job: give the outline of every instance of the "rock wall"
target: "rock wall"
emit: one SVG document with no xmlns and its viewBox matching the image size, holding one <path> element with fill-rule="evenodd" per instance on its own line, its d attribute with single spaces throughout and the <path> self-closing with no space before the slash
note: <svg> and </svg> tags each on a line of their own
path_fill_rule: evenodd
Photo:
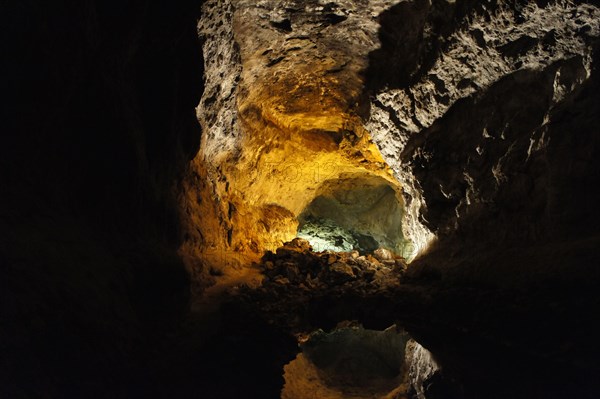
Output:
<svg viewBox="0 0 600 399">
<path fill-rule="evenodd" d="M 411 240 L 420 256 L 384 298 L 340 300 L 352 316 L 399 319 L 469 397 L 596 397 L 598 343 L 598 210 L 598 65 L 599 7 L 598 1 L 423 1 L 208 1 L 203 9 L 206 17 L 196 24 L 203 4 L 193 1 L 171 5 L 138 1 L 68 4 L 31 1 L 2 5 L 2 110 L 0 241 L 1 284 L 0 393 L 8 397 L 126 397 L 154 395 L 159 375 L 170 379 L 161 392 L 173 395 L 177 386 L 193 397 L 199 374 L 203 385 L 225 397 L 240 393 L 228 374 L 230 364 L 239 364 L 242 386 L 276 395 L 280 369 L 295 348 L 289 337 L 243 309 L 230 310 L 208 341 L 197 341 L 209 323 L 200 317 L 162 354 L 159 344 L 185 307 L 189 285 L 181 256 L 199 295 L 210 282 L 211 265 L 237 265 L 221 255 L 238 254 L 237 266 L 293 237 L 300 213 L 334 181 L 384 181 L 403 208 L 402 237 Z M 330 324 L 341 313 L 324 300 L 311 309 L 316 324 Z M 337 263 L 335 272 L 343 277 L 349 270 Z"/>
<path fill-rule="evenodd" d="M 405 191 L 407 235 L 424 248 L 408 269 L 406 287 L 421 290 L 421 298 L 412 302 L 411 315 L 399 312 L 412 336 L 435 355 L 447 375 L 461 382 L 461 397 L 556 397 L 572 395 L 592 398 L 597 388 L 592 376 L 598 371 L 592 360 L 599 351 L 592 314 L 597 313 L 598 261 L 598 219 L 596 186 L 599 182 L 598 141 L 598 36 L 599 6 L 597 2 L 525 1 L 408 1 L 397 4 L 381 14 L 381 48 L 371 53 L 366 87 L 371 97 L 371 112 L 366 125 Z M 427 231 L 433 232 L 435 239 L 427 246 Z M 394 68 L 381 67 L 384 59 Z"/>
<path fill-rule="evenodd" d="M 206 133 L 202 141 L 201 158 L 213 167 L 217 167 L 220 159 L 230 153 L 237 154 L 240 150 L 240 128 L 238 123 L 236 102 L 238 85 L 242 71 L 239 46 L 235 39 L 233 21 L 235 9 L 232 1 L 207 1 L 203 6 L 203 18 L 198 21 L 198 33 L 203 43 L 202 47 L 205 63 L 205 90 L 197 109 L 197 116 Z"/>
<path fill-rule="evenodd" d="M 188 226 L 189 238 L 181 251 L 186 255 L 199 249 L 206 265 L 194 264 L 193 269 L 235 268 L 258 258 L 264 250 L 273 250 L 296 235 L 298 217 L 317 195 L 334 195 L 323 191 L 337 180 L 362 182 L 355 189 L 368 188 L 370 181 L 382 181 L 394 191 L 401 211 L 403 200 L 400 187 L 364 127 L 360 116 L 365 112 L 362 71 L 367 67 L 368 53 L 377 47 L 377 15 L 393 3 L 386 1 L 360 3 L 350 2 L 322 4 L 318 2 L 250 2 L 235 0 L 227 3 L 207 2 L 204 14 L 212 16 L 198 26 L 204 44 L 206 92 L 198 108 L 198 115 L 206 133 L 188 180 L 184 206 L 189 220 L 204 220 Z M 401 250 L 404 243 L 402 231 L 394 231 L 391 241 Z M 209 181 L 201 191 L 202 202 L 197 199 L 196 178 Z M 211 213 L 201 211 L 209 208 L 216 210 L 210 221 L 194 215 Z"/>
<path fill-rule="evenodd" d="M 595 57 L 599 32 L 597 6 L 588 3 L 552 2 L 474 2 L 416 1 L 400 3 L 382 14 L 380 35 L 382 47 L 371 54 L 368 86 L 372 92 L 371 113 L 367 126 L 404 188 L 409 217 L 406 223 L 408 234 L 423 244 L 427 235 L 420 223 L 435 233 L 446 253 L 453 247 L 489 247 L 497 243 L 516 245 L 585 235 L 595 231 L 596 222 L 582 224 L 581 219 L 594 213 L 595 194 L 588 187 L 598 177 L 598 166 L 595 160 L 597 104 L 590 96 L 595 85 Z M 384 59 L 389 59 L 394 68 L 381 68 Z M 400 24 L 409 18 L 415 26 Z"/>
<path fill-rule="evenodd" d="M 299 215 L 325 181 L 353 173 L 384 176 L 397 191 L 404 215 L 400 235 L 407 240 L 403 251 L 409 259 L 426 250 L 434 240 L 470 236 L 474 246 L 483 233 L 490 242 L 507 239 L 514 243 L 534 242 L 562 230 L 548 214 L 565 210 L 546 189 L 552 190 L 539 175 L 553 174 L 547 168 L 548 129 L 553 130 L 551 117 L 590 82 L 594 42 L 598 34 L 597 7 L 590 3 L 546 2 L 419 1 L 352 3 L 272 2 L 250 3 L 235 0 L 225 5 L 210 2 L 205 5 L 206 20 L 198 26 L 204 45 L 207 90 L 197 112 L 206 134 L 192 175 L 210 181 L 200 197 L 211 199 L 218 216 L 197 233 L 190 227 L 190 247 L 225 248 L 236 253 L 255 253 L 274 248 L 293 237 Z M 187 194 L 187 214 L 197 214 L 208 205 L 195 203 L 194 194 Z M 518 205 L 519 197 L 530 196 L 533 189 L 536 204 Z M 507 222 L 499 229 L 496 220 L 498 211 Z M 487 225 L 473 222 L 473 218 L 495 220 Z M 463 125 L 464 118 L 471 120 L 468 128 Z M 386 170 L 388 164 L 393 170 L 393 178 Z"/>
</svg>

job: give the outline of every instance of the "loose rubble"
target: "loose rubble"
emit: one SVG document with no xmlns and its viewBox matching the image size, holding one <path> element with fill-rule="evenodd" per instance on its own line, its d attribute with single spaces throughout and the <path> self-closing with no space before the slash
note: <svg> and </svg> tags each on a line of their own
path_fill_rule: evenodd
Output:
<svg viewBox="0 0 600 399">
<path fill-rule="evenodd" d="M 404 259 L 383 248 L 379 248 L 371 255 L 359 255 L 358 251 L 346 252 L 313 252 L 309 242 L 300 238 L 296 238 L 277 249 L 275 253 L 269 252 L 263 257 L 262 262 L 259 266 L 265 275 L 262 288 L 267 289 L 274 285 L 287 285 L 334 291 L 340 288 L 344 290 L 355 290 L 396 286 L 407 267 Z"/>
<path fill-rule="evenodd" d="M 372 294 L 380 295 L 385 292 L 391 292 L 398 288 L 403 275 L 407 267 L 405 260 L 386 249 L 380 248 L 372 254 L 360 255 L 358 251 L 346 252 L 313 252 L 309 242 L 300 238 L 295 238 L 273 252 L 267 252 L 259 264 L 255 264 L 265 276 L 260 288 L 242 287 L 239 294 L 249 302 L 259 307 L 262 314 L 267 316 L 274 323 L 280 323 L 296 331 L 302 331 L 305 320 L 300 320 L 311 300 L 325 297 L 338 298 L 342 296 L 367 297 Z"/>
</svg>

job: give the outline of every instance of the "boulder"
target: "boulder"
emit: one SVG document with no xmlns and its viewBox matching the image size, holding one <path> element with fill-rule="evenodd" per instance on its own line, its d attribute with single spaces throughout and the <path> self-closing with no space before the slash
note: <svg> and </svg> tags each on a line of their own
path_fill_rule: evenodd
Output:
<svg viewBox="0 0 600 399">
<path fill-rule="evenodd" d="M 394 258 L 394 254 L 389 250 L 385 248 L 380 247 L 373 252 L 374 257 L 378 259 L 380 261 L 389 260 L 393 260 Z"/>
<path fill-rule="evenodd" d="M 330 270 L 332 279 L 337 282 L 343 282 L 351 280 L 355 278 L 355 274 L 350 266 L 342 262 L 336 262 L 330 266 Z"/>
</svg>

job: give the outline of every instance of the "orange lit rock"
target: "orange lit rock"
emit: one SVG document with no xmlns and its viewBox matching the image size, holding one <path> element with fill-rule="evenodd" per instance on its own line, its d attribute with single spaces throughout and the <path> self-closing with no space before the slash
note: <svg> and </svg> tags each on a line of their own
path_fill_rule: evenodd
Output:
<svg viewBox="0 0 600 399">
<path fill-rule="evenodd" d="M 363 80 L 360 71 L 367 67 L 367 55 L 376 45 L 376 23 L 360 24 L 360 35 L 352 42 L 342 42 L 359 21 L 351 18 L 340 24 L 311 22 L 313 9 L 297 15 L 303 22 L 301 30 L 289 32 L 273 26 L 273 17 L 260 14 L 265 11 L 252 2 L 236 1 L 235 12 L 216 14 L 217 3 L 207 3 L 205 13 L 226 19 L 223 24 L 212 21 L 200 26 L 201 33 L 213 41 L 204 46 L 207 66 L 207 90 L 197 113 L 205 131 L 201 149 L 193 163 L 191 175 L 207 180 L 200 193 L 189 192 L 199 185 L 188 185 L 189 212 L 196 214 L 190 220 L 201 219 L 203 223 L 194 224 L 195 236 L 189 243 L 197 251 L 221 251 L 230 255 L 227 259 L 213 260 L 235 265 L 241 257 L 257 257 L 266 250 L 273 250 L 296 236 L 300 215 L 316 197 L 339 196 L 341 191 L 387 188 L 401 213 L 402 203 L 401 188 L 373 142 L 360 117 Z M 395 243 L 403 239 L 399 220 L 380 235 L 389 234 Z M 374 11 L 364 7 L 357 10 L 365 14 Z M 363 220 L 363 230 L 368 228 L 369 221 Z M 195 195 L 203 200 L 194 205 Z M 364 201 L 356 196 L 352 201 Z"/>
</svg>

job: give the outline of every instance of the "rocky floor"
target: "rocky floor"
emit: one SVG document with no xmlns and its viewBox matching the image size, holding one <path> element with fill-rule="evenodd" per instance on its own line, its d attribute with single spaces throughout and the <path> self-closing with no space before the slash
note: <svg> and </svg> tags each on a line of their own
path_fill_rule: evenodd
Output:
<svg viewBox="0 0 600 399">
<path fill-rule="evenodd" d="M 431 390 L 459 398 L 505 398 L 562 398 L 571 394 L 584 398 L 593 398 L 597 384 L 591 379 L 597 368 L 590 359 L 598 350 L 593 338 L 595 327 L 584 321 L 590 320 L 593 292 L 580 289 L 577 300 L 571 287 L 563 281 L 546 287 L 528 283 L 525 287 L 506 287 L 476 284 L 440 274 L 434 270 L 407 271 L 404 260 L 380 248 L 371 255 L 361 256 L 355 252 L 342 253 L 312 252 L 308 242 L 296 238 L 273 253 L 267 253 L 255 267 L 260 269 L 264 277 L 259 287 L 241 284 L 228 290 L 227 307 L 248 319 L 258 320 L 281 336 L 295 337 L 298 343 L 304 342 L 314 330 L 334 331 L 342 321 L 357 321 L 368 329 L 382 331 L 394 324 L 402 326 L 420 343 L 430 350 L 443 367 L 441 379 Z M 300 351 L 289 346 L 286 355 L 289 361 Z M 277 347 L 271 347 L 273 354 L 278 353 Z M 302 366 L 303 359 L 292 367 Z"/>
<path fill-rule="evenodd" d="M 269 251 L 255 267 L 260 268 L 265 276 L 260 287 L 254 288 L 243 286 L 237 288 L 239 297 L 256 306 L 258 310 L 266 316 L 269 322 L 280 326 L 296 334 L 306 333 L 322 326 L 311 320 L 315 310 L 319 308 L 318 303 L 324 301 L 331 302 L 352 297 L 366 299 L 372 297 L 385 297 L 386 292 L 391 293 L 397 290 L 407 267 L 404 259 L 383 248 L 376 250 L 373 254 L 361 255 L 356 251 L 348 252 L 313 252 L 307 240 L 296 238 L 290 242 L 286 243 L 274 253 Z M 339 320 L 339 315 L 327 324 Z"/>
<path fill-rule="evenodd" d="M 313 252 L 308 241 L 297 238 L 285 244 L 274 252 L 268 252 L 243 275 L 231 273 L 215 277 L 216 284 L 201 296 L 187 319 L 158 350 L 156 357 L 161 362 L 149 366 L 156 371 L 157 380 L 164 379 L 171 381 L 167 386 L 181 387 L 180 397 L 193 397 L 198 391 L 211 398 L 228 398 L 242 396 L 249 398 L 281 398 L 287 367 L 289 382 L 286 395 L 291 398 L 301 398 L 309 390 L 331 397 L 349 397 L 338 387 L 331 387 L 327 378 L 317 381 L 309 377 L 322 376 L 322 370 L 300 354 L 302 344 L 315 343 L 314 332 L 318 330 L 335 331 L 344 320 L 357 320 L 368 329 L 382 331 L 394 324 L 392 309 L 396 302 L 388 300 L 398 288 L 406 270 L 406 264 L 403 259 L 384 249 L 379 249 L 372 254 L 362 256 L 357 252 Z M 352 388 L 355 396 L 372 390 L 389 393 L 395 390 L 395 377 L 379 383 Z M 165 398 L 169 393 L 157 387 Z M 235 384 L 229 380 L 235 374 Z M 403 382 L 399 376 L 398 385 Z"/>
</svg>

